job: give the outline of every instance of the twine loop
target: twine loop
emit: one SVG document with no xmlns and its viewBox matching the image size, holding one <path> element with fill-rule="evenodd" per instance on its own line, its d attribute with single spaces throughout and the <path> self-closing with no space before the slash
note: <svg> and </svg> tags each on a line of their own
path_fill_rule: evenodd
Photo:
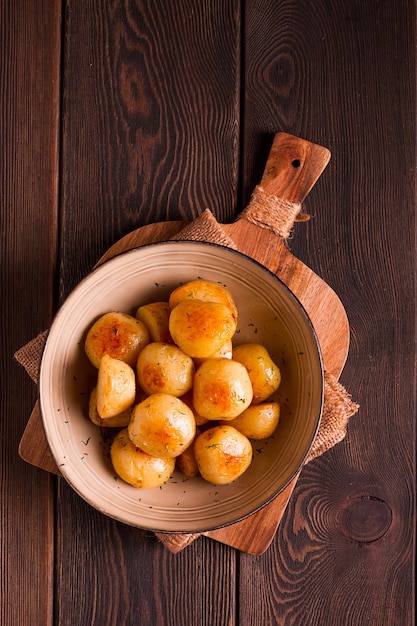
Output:
<svg viewBox="0 0 417 626">
<path fill-rule="evenodd" d="M 268 194 L 262 186 L 258 185 L 254 190 L 248 205 L 239 216 L 250 222 L 272 231 L 286 240 L 289 236 L 295 221 L 307 221 L 311 217 L 307 214 L 302 213 L 302 204 L 298 202 L 294 202 L 288 201 L 273 194 Z"/>
</svg>

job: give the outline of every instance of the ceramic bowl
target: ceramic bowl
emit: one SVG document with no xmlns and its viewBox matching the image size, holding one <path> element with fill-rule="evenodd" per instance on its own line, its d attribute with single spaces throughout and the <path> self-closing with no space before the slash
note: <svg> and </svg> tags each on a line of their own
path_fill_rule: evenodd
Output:
<svg viewBox="0 0 417 626">
<path fill-rule="evenodd" d="M 40 404 L 45 433 L 57 466 L 72 488 L 91 505 L 106 515 L 130 525 L 160 532 L 199 532 L 211 530 L 237 522 L 257 511 L 276 497 L 299 471 L 312 445 L 320 422 L 323 397 L 323 367 L 317 339 L 309 318 L 298 300 L 278 278 L 255 261 L 238 252 L 215 244 L 176 241 L 148 245 L 123 253 L 100 266 L 85 278 L 68 297 L 54 319 L 46 343 L 40 368 Z M 267 440 L 253 442 L 254 456 L 251 466 L 239 479 L 230 485 L 214 486 L 199 477 L 187 480 L 177 470 L 164 486 L 152 489 L 137 489 L 116 478 L 108 454 L 108 446 L 99 429 L 88 419 L 88 403 L 91 378 L 96 372 L 84 353 L 84 341 L 88 329 L 101 314 L 114 309 L 134 314 L 139 304 L 167 299 L 169 293 L 180 284 L 198 278 L 218 281 L 231 291 L 240 313 L 236 343 L 256 342 L 264 344 L 281 370 L 282 382 L 275 396 L 281 406 L 281 419 L 275 434 Z"/>
</svg>

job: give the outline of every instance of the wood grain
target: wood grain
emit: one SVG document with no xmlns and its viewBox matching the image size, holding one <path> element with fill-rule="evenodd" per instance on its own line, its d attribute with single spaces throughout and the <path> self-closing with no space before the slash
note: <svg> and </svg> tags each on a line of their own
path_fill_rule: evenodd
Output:
<svg viewBox="0 0 417 626">
<path fill-rule="evenodd" d="M 36 395 L 35 388 L 20 366 L 13 362 L 13 353 L 38 333 L 39 328 L 49 324 L 54 304 L 58 171 L 58 133 L 61 3 L 41 0 L 35 3 L 5 2 L 0 3 L 0 121 L 1 129 L 0 155 L 1 186 L 0 199 L 0 278 L 1 336 L 0 397 L 1 465 L 1 514 L 0 518 L 1 562 L 0 623 L 5 626 L 16 624 L 51 624 L 53 594 L 54 494 L 53 479 L 23 463 L 15 453 Z"/>
<path fill-rule="evenodd" d="M 335 0 L 281 0 L 142 2 L 83 0 L 62 2 L 3 2 L 0 8 L 2 173 L 1 211 L 2 411 L 1 623 L 5 626 L 20 624 L 136 624 L 141 621 L 159 626 L 286 624 L 378 625 L 401 626 L 415 622 L 415 315 L 415 75 L 416 8 L 414 0 Z M 19 460 L 16 449 L 36 395 L 32 384 L 11 360 L 14 351 L 49 325 L 52 304 L 64 298 L 112 244 L 136 228 L 158 221 L 190 220 L 208 206 L 222 223 L 232 222 L 260 179 L 273 136 L 279 129 L 326 146 L 332 151 L 331 163 L 304 205 L 312 220 L 298 227 L 289 241 L 289 250 L 332 286 L 345 305 L 351 328 L 351 347 L 341 380 L 361 405 L 344 442 L 306 467 L 269 551 L 260 556 L 241 555 L 227 546 L 202 537 L 178 555 L 171 555 L 156 540 L 96 513 L 58 479 L 56 515 L 53 508 L 53 479 Z M 57 103 L 62 94 L 59 171 L 58 178 Z M 59 268 L 59 288 L 52 294 L 54 269 Z M 62 65 L 58 64 L 62 9 Z"/>
<path fill-rule="evenodd" d="M 60 299 L 64 298 L 113 243 L 139 226 L 161 221 L 190 220 L 207 207 L 228 220 L 234 212 L 238 185 L 240 92 L 239 85 L 240 10 L 238 1 L 220 3 L 210 0 L 198 3 L 187 0 L 172 3 L 150 2 L 110 3 L 83 1 L 71 4 L 66 15 L 63 96 L 62 177 Z M 191 546 L 187 555 L 167 555 L 164 546 L 140 535 L 107 519 L 75 500 L 60 480 L 57 497 L 57 524 L 61 529 L 57 542 L 57 562 L 62 563 L 55 598 L 60 623 L 73 624 L 80 620 L 99 624 L 134 623 L 144 610 L 144 623 L 161 624 L 211 623 L 234 623 L 236 584 L 235 553 L 225 545 L 216 550 L 204 539 Z"/>
<path fill-rule="evenodd" d="M 329 151 L 325 148 L 284 133 L 277 133 L 267 160 L 260 186 L 263 190 L 267 210 L 252 200 L 236 222 L 222 227 L 239 244 L 239 248 L 254 259 L 282 278 L 284 274 L 288 280 L 287 284 L 305 308 L 316 331 L 321 348 L 325 371 L 337 379 L 344 366 L 349 345 L 349 329 L 344 308 L 337 296 L 322 280 L 288 251 L 281 235 L 271 231 L 275 224 L 283 221 L 289 203 L 296 203 L 296 209 L 309 193 L 326 166 L 330 157 Z M 297 480 L 297 475 L 277 498 L 262 510 L 242 522 L 204 535 L 251 554 L 262 554 L 269 546 L 277 529 Z M 32 413 L 19 447 L 19 454 L 30 463 L 59 475 L 59 468 L 55 466 L 42 427 L 38 403 Z M 98 263 L 133 247 L 166 240 L 180 232 L 183 222 L 165 222 L 147 226 L 134 231 L 112 246 L 111 251 L 105 254 Z M 179 543 L 160 533 L 159 538 L 173 553 L 180 550 Z M 192 535 L 187 542 L 184 535 L 180 544 L 184 548 L 196 535 Z M 251 223 L 258 218 L 257 210 L 263 214 L 261 223 Z M 292 226 L 295 218 L 294 214 L 290 220 Z M 271 247 L 276 253 L 271 257 Z"/>
<path fill-rule="evenodd" d="M 72 258 L 74 243 L 77 239 L 77 268 L 64 262 L 61 271 L 61 297 L 65 296 L 113 243 L 139 226 L 149 223 L 171 220 L 191 220 L 208 207 L 226 222 L 235 211 L 238 180 L 239 150 L 239 3 L 235 0 L 226 2 L 181 0 L 175 4 L 139 1 L 125 6 L 118 2 L 111 5 L 83 0 L 75 4 L 67 14 L 64 86 L 62 209 L 62 222 L 65 226 L 61 246 L 63 259 Z M 83 236 L 78 238 L 80 214 L 83 216 Z"/>
<path fill-rule="evenodd" d="M 345 304 L 351 328 L 351 351 L 341 378 L 362 406 L 358 415 L 353 418 L 345 442 L 304 469 L 269 555 L 255 559 L 242 554 L 240 576 L 247 584 L 241 598 L 241 624 L 380 624 L 400 625 L 413 622 L 412 589 L 414 585 L 412 559 L 413 495 L 413 453 L 415 436 L 410 375 L 415 381 L 414 347 L 415 294 L 409 277 L 415 274 L 415 199 L 410 166 L 413 162 L 414 124 L 404 123 L 404 112 L 415 108 L 415 82 L 409 78 L 415 59 L 410 50 L 414 10 L 411 2 L 400 3 L 357 2 L 317 3 L 265 2 L 260 12 L 256 3 L 246 4 L 246 31 L 257 36 L 246 38 L 246 115 L 244 121 L 244 181 L 250 181 L 259 164 L 263 135 L 280 123 L 288 131 L 330 147 L 332 159 L 320 182 L 320 191 L 306 199 L 306 210 L 313 218 L 295 232 L 289 243 L 292 251 L 331 285 Z M 249 183 L 245 183 L 244 198 L 250 197 Z M 264 602 L 253 601 L 255 592 Z"/>
</svg>

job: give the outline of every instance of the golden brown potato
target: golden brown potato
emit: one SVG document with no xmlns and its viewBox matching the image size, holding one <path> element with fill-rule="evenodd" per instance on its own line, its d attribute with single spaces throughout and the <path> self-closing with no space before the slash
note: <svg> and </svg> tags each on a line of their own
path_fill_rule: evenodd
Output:
<svg viewBox="0 0 417 626">
<path fill-rule="evenodd" d="M 169 322 L 170 333 L 175 343 L 188 355 L 195 358 L 207 358 L 231 340 L 236 330 L 236 322 L 229 308 L 224 304 L 191 299 L 184 299 L 171 312 Z"/>
<path fill-rule="evenodd" d="M 202 477 L 209 482 L 216 485 L 227 484 L 235 480 L 245 472 L 251 463 L 253 453 L 251 444 L 247 437 L 229 425 L 218 425 L 200 434 L 195 441 L 194 449 L 199 471 Z"/>
<path fill-rule="evenodd" d="M 106 419 L 101 418 L 97 410 L 97 388 L 95 387 L 92 391 L 90 395 L 89 406 L 89 417 L 92 422 L 96 425 L 102 427 L 112 428 L 125 427 L 129 424 L 131 417 L 131 408 L 128 409 L 119 414 L 114 416 Z"/>
<path fill-rule="evenodd" d="M 151 342 L 140 352 L 137 363 L 137 377 L 140 387 L 148 394 L 160 392 L 180 397 L 192 388 L 195 369 L 193 359 L 184 353 L 181 349 L 174 345 L 155 342 Z"/>
<path fill-rule="evenodd" d="M 204 361 L 195 373 L 193 391 L 193 404 L 197 413 L 203 417 L 210 420 L 225 419 L 233 419 L 245 410 L 251 403 L 253 394 L 251 382 L 246 368 L 239 362 L 224 358 L 222 359 L 212 359 Z"/>
<path fill-rule="evenodd" d="M 280 408 L 278 402 L 265 402 L 250 406 L 246 409 L 236 418 L 226 423 L 232 426 L 249 438 L 255 440 L 265 439 L 271 436 L 274 432 L 279 422 Z"/>
<path fill-rule="evenodd" d="M 100 317 L 92 326 L 89 330 L 85 342 L 85 351 L 89 359 L 98 370 L 101 358 L 105 354 L 128 363 L 131 367 L 135 367 L 140 350 L 151 341 L 150 340 L 148 331 L 144 323 L 134 317 L 121 312 L 109 312 Z"/>
<path fill-rule="evenodd" d="M 136 317 L 143 322 L 148 329 L 151 341 L 156 342 L 169 343 L 173 343 L 169 330 L 169 318 L 170 310 L 168 302 L 153 302 L 139 307 L 136 313 Z"/>
<path fill-rule="evenodd" d="M 195 299 L 207 302 L 217 302 L 226 305 L 231 311 L 236 322 L 238 318 L 238 311 L 231 293 L 226 287 L 214 282 L 202 279 L 197 279 L 186 283 L 180 286 L 173 291 L 169 298 L 169 305 L 171 310 L 184 299 Z"/>
<path fill-rule="evenodd" d="M 171 458 L 179 456 L 193 441 L 197 429 L 192 411 L 182 400 L 172 395 L 161 393 L 154 393 L 142 402 L 135 406 L 128 429 L 130 439 L 140 448 L 149 454 L 165 458 Z"/>
<path fill-rule="evenodd" d="M 176 466 L 186 478 L 193 478 L 199 473 L 197 461 L 195 456 L 194 445 L 191 444 L 187 449 L 176 458 Z M 201 433 L 198 428 L 196 431 L 196 436 Z"/>
<path fill-rule="evenodd" d="M 193 413 L 196 424 L 196 426 L 199 426 L 203 425 L 209 421 L 207 418 L 204 418 L 200 415 L 199 415 L 195 409 L 193 402 L 193 391 L 191 388 L 191 390 L 182 396 L 181 395 L 181 400 L 190 408 Z"/>
<path fill-rule="evenodd" d="M 281 380 L 280 368 L 273 362 L 266 348 L 260 344 L 252 343 L 248 343 L 236 347 L 233 351 L 233 359 L 243 364 L 247 369 L 253 388 L 253 398 L 252 403 L 256 404 L 265 400 L 271 396 L 279 387 Z"/>
<path fill-rule="evenodd" d="M 232 339 L 226 342 L 223 346 L 214 353 L 206 358 L 227 358 L 231 359 L 233 350 Z M 196 369 L 201 365 L 203 361 L 208 359 L 202 359 L 194 358 L 194 362 Z"/>
<path fill-rule="evenodd" d="M 96 397 L 97 409 L 99 416 L 103 419 L 111 418 L 121 413 L 133 405 L 136 395 L 136 383 L 134 370 L 126 363 L 118 359 L 114 359 L 105 353 L 101 359 L 98 372 Z"/>
<path fill-rule="evenodd" d="M 171 458 L 159 458 L 148 454 L 140 449 L 130 440 L 127 429 L 123 429 L 116 436 L 111 446 L 110 453 L 112 463 L 116 474 L 126 482 L 135 487 L 144 489 L 157 487 L 163 484 L 169 479 L 173 472 L 175 467 L 175 459 Z"/>
</svg>

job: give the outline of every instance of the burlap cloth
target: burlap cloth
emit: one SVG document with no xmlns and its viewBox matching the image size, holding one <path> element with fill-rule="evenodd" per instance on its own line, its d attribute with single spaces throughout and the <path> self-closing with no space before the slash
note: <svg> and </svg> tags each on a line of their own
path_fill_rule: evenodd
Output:
<svg viewBox="0 0 417 626">
<path fill-rule="evenodd" d="M 313 445 L 305 462 L 305 465 L 322 454 L 345 438 L 349 418 L 357 412 L 359 407 L 352 399 L 350 395 L 334 376 L 325 371 L 324 378 L 324 402 L 321 423 Z M 183 229 L 172 240 L 206 241 L 237 249 L 236 245 L 233 241 L 225 232 L 208 209 L 202 215 Z M 23 366 L 30 377 L 37 385 L 39 377 L 39 368 L 43 350 L 48 331 L 44 331 L 17 351 L 13 357 Z M 199 536 L 198 534 L 156 533 L 157 537 L 162 541 L 167 548 L 174 552 L 178 552 Z M 289 233 L 298 213 L 294 211 L 294 215 L 290 219 L 290 224 L 285 227 L 285 232 Z"/>
</svg>

